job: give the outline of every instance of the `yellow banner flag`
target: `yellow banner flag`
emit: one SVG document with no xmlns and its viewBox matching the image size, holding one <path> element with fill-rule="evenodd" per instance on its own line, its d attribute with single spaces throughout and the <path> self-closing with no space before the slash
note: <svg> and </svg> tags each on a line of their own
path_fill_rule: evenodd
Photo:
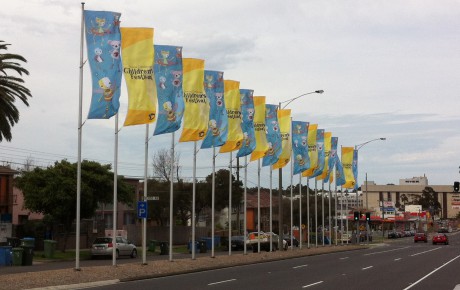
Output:
<svg viewBox="0 0 460 290">
<path fill-rule="evenodd" d="M 153 73 L 154 51 L 153 44 L 153 36 L 154 32 L 153 28 L 127 28 L 121 27 L 121 47 L 123 70 L 128 92 L 128 110 L 124 125 L 125 126 L 144 124 L 148 124 L 154 122 L 156 118 L 156 113 L 157 93 Z"/>
<path fill-rule="evenodd" d="M 302 172 L 302 177 L 307 177 L 312 176 L 314 172 L 318 165 L 318 159 L 317 140 L 317 136 L 318 124 L 310 124 L 308 130 L 307 142 L 308 146 L 308 152 L 310 160 L 310 168 Z"/>
<path fill-rule="evenodd" d="M 352 147 L 342 147 L 341 150 L 341 159 L 346 183 L 342 185 L 342 188 L 349 188 L 353 189 L 355 185 L 355 181 L 352 167 L 353 161 L 353 156 L 354 148 Z"/>
<path fill-rule="evenodd" d="M 254 108 L 254 129 L 255 133 L 256 147 L 251 155 L 250 161 L 254 161 L 264 157 L 269 148 L 266 136 L 265 121 L 265 109 L 266 111 L 265 102 L 265 96 L 253 96 Z"/>
<path fill-rule="evenodd" d="M 241 126 L 242 121 L 241 112 L 241 101 L 239 89 L 239 82 L 230 80 L 224 80 L 224 100 L 227 112 L 228 120 L 228 127 L 227 140 L 225 144 L 221 147 L 219 153 L 231 152 L 240 148 L 241 146 L 244 135 Z"/>
<path fill-rule="evenodd" d="M 322 173 L 322 174 L 316 177 L 316 180 L 325 180 L 328 175 L 329 171 L 328 166 L 328 162 L 331 151 L 331 144 L 332 132 L 325 132 L 324 135 L 324 153 L 325 151 L 324 167 Z"/>
<path fill-rule="evenodd" d="M 289 163 L 291 156 L 292 152 L 291 131 L 291 109 L 281 109 L 277 111 L 277 113 L 279 126 L 281 135 L 282 143 L 282 151 L 277 162 L 273 165 L 273 169 L 277 169 L 281 168 L 285 166 Z"/>
<path fill-rule="evenodd" d="M 204 60 L 188 58 L 183 58 L 183 83 L 184 103 L 185 107 L 184 112 L 184 121 L 182 133 L 178 142 L 196 141 L 204 139 L 208 128 L 210 106 L 204 90 L 204 68 L 205 64 Z"/>
</svg>

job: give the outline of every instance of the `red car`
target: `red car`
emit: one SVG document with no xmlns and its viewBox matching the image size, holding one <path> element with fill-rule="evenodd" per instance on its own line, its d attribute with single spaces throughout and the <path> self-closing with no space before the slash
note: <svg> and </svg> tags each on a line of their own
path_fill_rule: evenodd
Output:
<svg viewBox="0 0 460 290">
<path fill-rule="evenodd" d="M 448 245 L 448 239 L 447 235 L 440 233 L 433 235 L 432 241 L 433 245 L 436 244 L 441 243 L 445 243 L 443 244 Z"/>
<path fill-rule="evenodd" d="M 414 242 L 416 243 L 420 241 L 422 241 L 426 243 L 427 241 L 427 235 L 425 233 L 421 232 L 420 233 L 416 233 L 414 236 Z"/>
</svg>

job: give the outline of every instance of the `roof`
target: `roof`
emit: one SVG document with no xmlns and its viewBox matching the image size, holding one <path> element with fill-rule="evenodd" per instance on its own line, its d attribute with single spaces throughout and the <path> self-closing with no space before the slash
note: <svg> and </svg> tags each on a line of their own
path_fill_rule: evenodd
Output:
<svg viewBox="0 0 460 290">
<path fill-rule="evenodd" d="M 269 191 L 261 190 L 260 193 L 260 207 L 263 208 L 269 208 L 270 206 L 270 195 Z M 256 193 L 248 193 L 247 196 L 247 208 L 257 208 L 258 206 L 258 194 Z M 278 194 L 273 194 L 272 192 L 272 206 L 277 206 L 278 204 Z"/>
<path fill-rule="evenodd" d="M 19 171 L 11 169 L 10 167 L 2 166 L 0 166 L 0 175 L 12 175 L 19 174 Z"/>
</svg>

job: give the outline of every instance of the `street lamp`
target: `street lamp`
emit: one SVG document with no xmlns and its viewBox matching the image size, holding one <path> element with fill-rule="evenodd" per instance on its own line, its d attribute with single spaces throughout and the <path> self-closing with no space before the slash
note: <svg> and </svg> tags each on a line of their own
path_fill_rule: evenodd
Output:
<svg viewBox="0 0 460 290">
<path fill-rule="evenodd" d="M 279 168 L 279 211 L 278 209 L 279 215 L 279 236 L 278 245 L 279 249 L 283 249 L 283 237 L 284 233 L 283 228 L 283 220 L 282 199 L 282 168 Z M 287 107 L 290 103 L 297 99 L 310 94 L 316 94 L 314 93 L 320 94 L 324 93 L 324 90 L 317 90 L 311 92 L 305 93 L 298 96 L 282 102 L 279 102 L 279 106 L 278 109 L 283 109 Z M 293 235 L 292 234 L 292 224 L 291 226 L 291 230 L 289 234 Z M 300 237 L 300 240 L 302 240 L 302 237 Z M 284 104 L 283 106 L 282 108 L 282 104 Z M 293 162 L 292 159 L 291 162 Z M 300 227 L 301 229 L 301 224 Z"/>
</svg>

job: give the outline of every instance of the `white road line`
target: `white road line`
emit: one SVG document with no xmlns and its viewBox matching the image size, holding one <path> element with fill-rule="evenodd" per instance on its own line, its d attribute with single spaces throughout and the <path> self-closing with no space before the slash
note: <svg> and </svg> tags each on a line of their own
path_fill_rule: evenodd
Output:
<svg viewBox="0 0 460 290">
<path fill-rule="evenodd" d="M 459 255 L 447 262 L 442 265 L 429 273 L 420 279 L 413 283 L 409 286 L 403 289 L 404 290 L 410 289 L 411 288 L 416 285 L 420 282 L 434 273 L 442 268 L 455 260 L 460 257 L 460 255 Z"/>
<path fill-rule="evenodd" d="M 350 257 L 343 257 L 341 258 L 339 259 L 341 260 L 348 259 Z"/>
<path fill-rule="evenodd" d="M 438 250 L 442 248 L 440 247 L 432 249 L 429 250 L 414 254 L 410 255 L 411 256 L 415 256 L 429 252 L 436 250 Z"/>
<path fill-rule="evenodd" d="M 400 250 L 410 248 L 409 245 L 408 247 L 398 248 L 384 251 L 376 252 L 365 254 L 363 255 L 365 256 L 379 254 L 388 252 Z"/>
<path fill-rule="evenodd" d="M 394 261 L 398 261 L 402 259 L 401 258 L 398 258 L 394 259 Z"/>
<path fill-rule="evenodd" d="M 320 282 L 316 282 L 308 285 L 303 286 L 302 288 L 306 288 L 312 286 L 322 283 L 324 282 L 322 281 L 318 281 Z"/>
<path fill-rule="evenodd" d="M 370 266 L 362 268 L 362 270 L 366 270 L 372 268 L 373 268 L 373 266 Z"/>
<path fill-rule="evenodd" d="M 302 268 L 302 267 L 306 267 L 309 265 L 306 264 L 304 265 L 294 266 L 293 269 Z"/>
<path fill-rule="evenodd" d="M 227 280 L 211 283 L 209 283 L 208 286 L 219 284 L 233 281 L 236 281 L 236 279 L 229 279 L 231 280 Z"/>
</svg>

